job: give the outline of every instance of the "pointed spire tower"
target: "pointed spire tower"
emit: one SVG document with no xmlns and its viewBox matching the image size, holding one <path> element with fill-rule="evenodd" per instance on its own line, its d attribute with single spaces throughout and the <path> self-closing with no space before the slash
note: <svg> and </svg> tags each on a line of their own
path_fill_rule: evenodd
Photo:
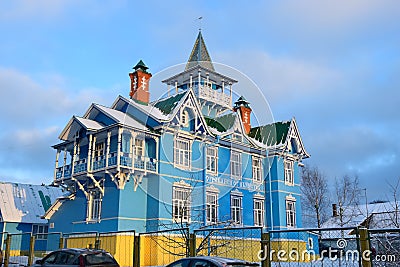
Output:
<svg viewBox="0 0 400 267">
<path fill-rule="evenodd" d="M 186 66 L 185 70 L 187 70 L 195 66 L 199 65 L 205 68 L 210 70 L 215 71 L 211 58 L 209 54 L 200 30 L 199 32 L 193 48 L 187 63 Z"/>
<path fill-rule="evenodd" d="M 199 32 L 184 71 L 162 81 L 163 83 L 167 84 L 167 96 L 191 89 L 198 100 L 203 113 L 205 116 L 212 117 L 218 116 L 228 111 L 232 111 L 232 94 L 233 92 L 232 85 L 238 81 L 225 75 L 221 74 L 216 71 L 212 62 L 203 38 L 201 31 Z"/>
</svg>

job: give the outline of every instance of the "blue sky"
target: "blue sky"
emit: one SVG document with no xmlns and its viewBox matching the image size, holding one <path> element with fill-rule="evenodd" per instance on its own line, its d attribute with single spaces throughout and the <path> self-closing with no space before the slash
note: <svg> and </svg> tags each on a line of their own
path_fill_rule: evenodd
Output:
<svg viewBox="0 0 400 267">
<path fill-rule="evenodd" d="M 129 71 L 142 58 L 153 73 L 187 60 L 198 32 L 199 22 L 195 19 L 202 16 L 202 32 L 213 60 L 232 66 L 250 77 L 264 93 L 276 120 L 287 120 L 296 117 L 305 145 L 312 157 L 306 162 L 319 166 L 331 181 L 344 174 L 359 175 L 361 187 L 367 187 L 369 199 L 388 198 L 388 182 L 394 182 L 400 175 L 400 121 L 399 117 L 400 95 L 400 2 L 395 0 L 301 1 L 255 1 L 247 3 L 236 1 L 139 1 L 17 0 L 0 2 L 0 128 L 0 180 L 39 183 L 50 183 L 53 176 L 55 153 L 50 146 L 58 142 L 57 137 L 72 115 L 82 115 L 92 102 L 110 105 L 118 94 L 129 96 Z M 157 84 L 151 84 L 151 90 L 158 90 Z"/>
</svg>

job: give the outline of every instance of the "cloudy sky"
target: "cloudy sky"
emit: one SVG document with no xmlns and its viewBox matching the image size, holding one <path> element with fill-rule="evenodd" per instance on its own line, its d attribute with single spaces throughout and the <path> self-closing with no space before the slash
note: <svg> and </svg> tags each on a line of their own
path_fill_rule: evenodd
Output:
<svg viewBox="0 0 400 267">
<path fill-rule="evenodd" d="M 139 59 L 143 59 L 153 73 L 187 60 L 198 32 L 199 24 L 198 17 L 203 16 L 201 24 L 203 35 L 213 60 L 236 68 L 252 79 L 262 91 L 276 120 L 287 120 L 295 116 L 306 147 L 312 156 L 307 163 L 319 166 L 331 181 L 345 174 L 358 175 L 362 187 L 367 189 L 369 199 L 385 199 L 388 194 L 388 183 L 394 183 L 400 175 L 400 114 L 400 2 L 396 0 L 352 0 L 342 1 L 280 0 L 244 2 L 224 1 L 190 1 L 136 1 L 112 0 L 107 1 L 49 0 L 0 1 L 0 180 L 36 183 L 51 183 L 56 155 L 51 146 L 57 143 L 57 136 L 73 114 L 82 115 L 92 102 L 110 105 L 118 94 L 129 96 L 129 73 Z M 158 85 L 152 83 L 151 90 L 158 90 Z"/>
</svg>

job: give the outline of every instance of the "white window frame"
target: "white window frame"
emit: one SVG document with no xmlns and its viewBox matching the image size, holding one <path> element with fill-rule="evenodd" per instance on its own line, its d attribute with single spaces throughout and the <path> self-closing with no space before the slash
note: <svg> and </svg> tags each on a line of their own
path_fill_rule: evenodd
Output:
<svg viewBox="0 0 400 267">
<path fill-rule="evenodd" d="M 217 174 L 218 170 L 218 147 L 207 147 L 206 152 L 206 169 L 208 173 Z M 212 164 L 213 163 L 215 164 Z"/>
<path fill-rule="evenodd" d="M 308 239 L 308 243 L 309 249 L 313 249 L 314 247 L 313 242 L 313 238 L 309 237 Z"/>
<path fill-rule="evenodd" d="M 206 194 L 206 220 L 207 224 L 214 224 L 218 222 L 218 194 L 217 192 L 213 192 L 207 191 Z"/>
<path fill-rule="evenodd" d="M 182 112 L 181 110 L 180 120 L 182 125 L 185 127 L 189 126 L 189 115 L 188 111 L 184 110 Z"/>
<path fill-rule="evenodd" d="M 89 192 L 89 198 L 87 202 L 87 221 L 90 221 L 95 222 L 100 221 L 101 216 L 102 204 L 102 200 L 101 193 L 96 191 L 91 191 L 93 192 Z"/>
<path fill-rule="evenodd" d="M 185 222 L 189 223 L 190 222 L 191 210 L 191 192 L 192 188 L 189 186 L 182 186 L 174 185 L 173 187 L 172 198 L 172 216 L 174 221 L 181 222 Z"/>
<path fill-rule="evenodd" d="M 47 225 L 39 224 L 33 224 L 32 227 L 32 234 L 36 236 L 34 237 L 38 240 L 47 240 L 48 234 L 48 227 Z"/>
<path fill-rule="evenodd" d="M 296 200 L 293 198 L 286 198 L 286 223 L 288 228 L 292 228 L 296 227 Z"/>
<path fill-rule="evenodd" d="M 191 142 L 188 140 L 181 138 L 175 138 L 174 143 L 174 165 L 180 167 L 188 169 L 190 169 L 191 163 Z"/>
<path fill-rule="evenodd" d="M 243 223 L 243 196 L 234 194 L 232 195 L 231 196 L 231 217 L 232 223 L 238 225 L 242 225 Z"/>
<path fill-rule="evenodd" d="M 264 220 L 265 214 L 265 210 L 264 199 L 260 198 L 254 198 L 253 201 L 254 220 L 254 225 L 257 226 L 261 226 L 263 227 L 265 223 Z"/>
<path fill-rule="evenodd" d="M 241 178 L 242 174 L 242 169 L 241 154 L 240 152 L 233 150 L 231 152 L 230 164 L 231 168 L 231 174 L 232 178 L 239 179 Z"/>
<path fill-rule="evenodd" d="M 256 156 L 252 156 L 252 167 L 253 181 L 258 183 L 262 183 L 263 179 L 262 164 L 262 160 L 261 158 Z"/>
<path fill-rule="evenodd" d="M 286 159 L 285 161 L 284 159 L 284 174 L 285 184 L 290 185 L 294 185 L 294 162 L 295 161 Z"/>
<path fill-rule="evenodd" d="M 135 156 L 140 157 L 144 156 L 144 149 L 145 151 L 144 147 L 145 141 L 143 138 L 135 138 L 134 150 Z"/>
</svg>

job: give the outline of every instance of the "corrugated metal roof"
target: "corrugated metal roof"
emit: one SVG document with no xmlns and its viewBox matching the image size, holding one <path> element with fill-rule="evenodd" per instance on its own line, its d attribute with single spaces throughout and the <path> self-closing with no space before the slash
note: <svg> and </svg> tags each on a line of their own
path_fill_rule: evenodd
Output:
<svg viewBox="0 0 400 267">
<path fill-rule="evenodd" d="M 45 212 L 58 197 L 66 194 L 61 188 L 50 186 L 25 184 L 6 182 L 0 182 L 0 210 L 3 221 L 8 222 L 40 223 L 47 223 L 47 220 L 41 219 Z"/>
</svg>

